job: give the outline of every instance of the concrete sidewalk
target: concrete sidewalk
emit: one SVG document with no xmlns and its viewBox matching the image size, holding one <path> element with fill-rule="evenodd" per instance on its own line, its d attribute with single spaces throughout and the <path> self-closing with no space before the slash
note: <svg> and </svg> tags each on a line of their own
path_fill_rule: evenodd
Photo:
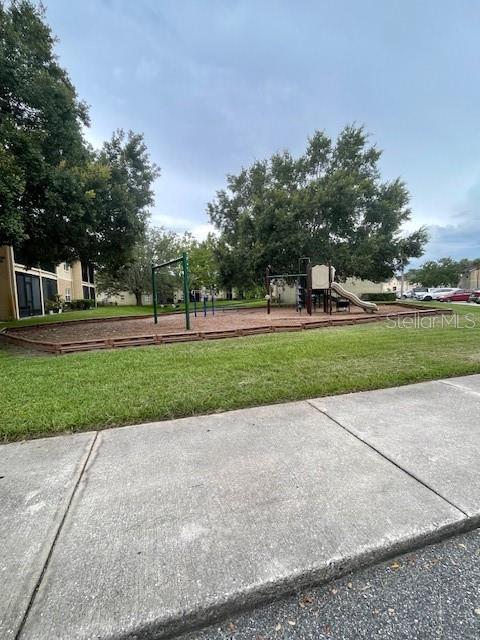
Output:
<svg viewBox="0 0 480 640">
<path fill-rule="evenodd" d="M 0 638 L 57 639 L 160 638 L 290 590 L 334 577 L 355 568 L 480 524 L 480 375 L 443 381 L 199 417 L 0 446 L 0 568 L 3 586 L 0 601 Z"/>
</svg>

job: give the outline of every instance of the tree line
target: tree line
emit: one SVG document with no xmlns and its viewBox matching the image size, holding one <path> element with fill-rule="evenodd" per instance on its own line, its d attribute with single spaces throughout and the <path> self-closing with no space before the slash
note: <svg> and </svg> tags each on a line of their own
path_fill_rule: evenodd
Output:
<svg viewBox="0 0 480 640">
<path fill-rule="evenodd" d="M 435 261 L 433 260 L 427 261 L 417 268 L 408 270 L 405 275 L 409 282 L 419 284 L 425 287 L 457 287 L 460 283 L 463 277 L 467 276 L 470 269 L 476 268 L 480 268 L 480 258 L 472 260 L 464 259 L 456 261 L 450 257 L 445 257 Z"/>
<path fill-rule="evenodd" d="M 335 139 L 317 130 L 308 141 L 305 151 L 296 157 L 284 150 L 226 177 L 226 184 L 207 205 L 207 212 L 216 232 L 201 243 L 188 234 L 181 236 L 149 224 L 150 210 L 154 203 L 153 184 L 161 172 L 149 156 L 142 134 L 118 130 L 97 150 L 85 141 L 84 130 L 89 124 L 88 108 L 79 98 L 67 73 L 59 64 L 54 52 L 55 38 L 46 22 L 43 9 L 28 0 L 15 0 L 0 4 L 0 244 L 13 244 L 28 266 L 80 259 L 97 267 L 100 285 L 106 292 L 131 291 L 140 303 L 142 294 L 151 291 L 150 264 L 174 258 L 184 249 L 190 254 L 192 289 L 205 285 L 245 290 L 261 286 L 267 264 L 282 272 L 297 272 L 299 257 L 309 256 L 316 263 L 332 261 L 339 277 L 353 276 L 377 281 L 387 279 L 423 253 L 428 235 L 423 227 L 407 235 L 402 230 L 411 217 L 408 189 L 402 180 L 383 181 L 379 166 L 381 154 L 362 126 L 348 125 Z M 160 291 L 163 296 L 176 285 L 175 271 L 160 275 Z"/>
<path fill-rule="evenodd" d="M 141 305 L 143 295 L 152 293 L 152 266 L 177 258 L 185 251 L 189 256 L 190 274 L 189 285 L 191 290 L 217 288 L 223 284 L 219 279 L 218 264 L 215 257 L 216 238 L 211 234 L 204 241 L 198 241 L 189 232 L 181 235 L 162 227 L 149 226 L 134 246 L 131 260 L 115 272 L 107 268 L 101 269 L 97 276 L 97 289 L 109 295 L 127 292 L 135 295 L 137 305 Z M 173 267 L 159 271 L 156 275 L 158 302 L 166 303 L 174 299 L 175 290 L 182 288 L 182 276 L 180 267 Z"/>
</svg>

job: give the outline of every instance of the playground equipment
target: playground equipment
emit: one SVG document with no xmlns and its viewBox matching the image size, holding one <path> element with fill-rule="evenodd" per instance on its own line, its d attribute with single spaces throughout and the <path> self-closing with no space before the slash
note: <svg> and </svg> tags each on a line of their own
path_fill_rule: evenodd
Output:
<svg viewBox="0 0 480 640">
<path fill-rule="evenodd" d="M 202 289 L 194 289 L 190 291 L 193 301 L 194 313 L 195 319 L 197 316 L 197 302 L 202 303 L 203 316 L 207 318 L 208 306 L 208 302 L 210 297 L 211 305 L 211 312 L 213 317 L 215 314 L 216 288 L 211 288 L 209 293 L 204 286 Z"/>
<path fill-rule="evenodd" d="M 339 283 L 335 282 L 331 282 L 331 288 L 339 294 L 357 306 L 367 311 L 373 312 L 378 310 L 378 306 L 374 303 L 362 300 L 354 293 L 348 291 L 342 287 Z"/>
<path fill-rule="evenodd" d="M 267 314 L 271 313 L 271 289 L 272 281 L 276 280 L 295 279 L 296 299 L 296 308 L 300 313 L 303 307 L 311 316 L 313 311 L 318 303 L 322 303 L 324 313 L 332 314 L 333 300 L 332 291 L 336 293 L 337 309 L 346 307 L 342 304 L 342 298 L 367 312 L 373 313 L 378 310 L 377 304 L 361 300 L 357 295 L 347 290 L 335 281 L 335 268 L 330 264 L 312 266 L 309 258 L 299 258 L 299 273 L 272 274 L 270 265 L 266 270 L 265 281 L 266 290 Z M 302 262 L 305 266 L 304 271 L 300 269 Z"/>
<path fill-rule="evenodd" d="M 377 304 L 361 300 L 356 294 L 347 290 L 341 285 L 335 281 L 335 269 L 331 264 L 325 265 L 315 265 L 312 269 L 312 286 L 313 290 L 320 293 L 324 299 L 324 311 L 332 314 L 332 291 L 353 304 L 363 309 L 364 311 L 372 313 L 378 310 Z"/>
<path fill-rule="evenodd" d="M 305 272 L 295 273 L 271 274 L 271 266 L 266 267 L 265 280 L 267 308 L 267 313 L 271 314 L 271 288 L 272 280 L 276 280 L 295 279 L 296 297 L 296 308 L 299 313 L 302 308 L 306 308 L 307 314 L 312 315 L 312 270 L 311 263 L 309 258 L 300 258 L 299 263 L 299 271 L 303 262 L 305 262 Z"/>
<path fill-rule="evenodd" d="M 184 252 L 181 257 L 162 263 L 156 266 L 152 265 L 152 289 L 153 305 L 154 323 L 158 325 L 157 293 L 157 288 L 156 275 L 157 271 L 163 268 L 180 263 L 182 264 L 183 282 L 183 291 L 185 310 L 185 322 L 186 330 L 190 330 L 189 299 L 189 268 L 188 255 Z"/>
</svg>

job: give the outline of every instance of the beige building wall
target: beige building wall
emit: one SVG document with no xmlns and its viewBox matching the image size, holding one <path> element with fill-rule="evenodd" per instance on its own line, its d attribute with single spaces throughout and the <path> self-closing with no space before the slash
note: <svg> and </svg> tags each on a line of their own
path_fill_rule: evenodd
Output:
<svg viewBox="0 0 480 640">
<path fill-rule="evenodd" d="M 463 288 L 478 289 L 480 288 L 480 268 L 475 268 L 470 271 L 468 275 L 467 286 Z"/>
<path fill-rule="evenodd" d="M 40 289 L 41 305 L 44 309 L 44 294 L 42 284 L 42 280 L 48 279 L 56 282 L 57 290 L 63 301 L 70 301 L 76 299 L 84 299 L 83 285 L 95 288 L 95 283 L 83 282 L 81 264 L 78 260 L 72 264 L 62 263 L 55 268 L 55 272 L 46 271 L 39 268 L 32 268 L 27 270 L 23 264 L 14 261 L 14 252 L 11 246 L 0 246 L 0 320 L 7 320 L 19 318 L 18 298 L 17 294 L 16 275 L 22 273 L 40 278 Z"/>
<path fill-rule="evenodd" d="M 136 299 L 134 294 L 125 291 L 117 294 L 98 293 L 97 298 L 98 302 L 107 304 L 122 305 L 136 305 Z"/>
<path fill-rule="evenodd" d="M 72 299 L 83 299 L 82 271 L 80 261 L 75 261 L 71 266 L 71 272 L 72 294 Z"/>
<path fill-rule="evenodd" d="M 71 264 L 71 275 L 70 277 L 72 285 L 72 300 L 77 299 L 84 299 L 84 292 L 83 290 L 84 286 L 90 287 L 94 289 L 96 294 L 96 287 L 95 283 L 91 283 L 87 280 L 84 280 L 82 274 L 82 263 L 77 260 Z"/>
<path fill-rule="evenodd" d="M 344 288 L 349 291 L 359 296 L 365 293 L 383 293 L 383 283 L 376 283 L 372 281 L 349 277 L 345 279 L 345 281 L 341 283 Z"/>
<path fill-rule="evenodd" d="M 73 289 L 72 276 L 72 266 L 67 263 L 63 263 L 57 267 L 56 271 L 57 277 L 57 281 L 58 293 L 61 297 L 64 302 L 69 302 L 75 298 Z"/>
<path fill-rule="evenodd" d="M 0 246 L 0 320 L 7 320 L 15 318 L 17 314 L 15 300 L 16 300 L 13 263 L 13 252 L 11 247 L 7 246 Z"/>
</svg>

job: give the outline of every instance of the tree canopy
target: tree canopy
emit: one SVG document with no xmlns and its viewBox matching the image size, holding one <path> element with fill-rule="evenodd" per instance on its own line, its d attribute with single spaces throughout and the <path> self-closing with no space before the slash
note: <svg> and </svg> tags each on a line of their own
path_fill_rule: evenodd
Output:
<svg viewBox="0 0 480 640">
<path fill-rule="evenodd" d="M 480 265 L 480 259 L 476 260 L 463 259 L 458 261 L 453 260 L 451 257 L 445 257 L 435 261 L 431 260 L 426 262 L 418 268 L 409 270 L 406 274 L 406 276 L 410 282 L 417 283 L 427 287 L 454 287 L 458 286 L 462 276 L 471 268 Z"/>
<path fill-rule="evenodd" d="M 215 253 L 216 245 L 216 238 L 210 233 L 204 241 L 197 241 L 191 234 L 187 233 L 182 236 L 181 242 L 182 250 L 188 253 L 189 259 L 190 281 L 190 288 L 199 290 L 203 287 L 209 288 L 218 285 L 219 279 L 218 265 Z"/>
<path fill-rule="evenodd" d="M 152 293 L 152 277 L 151 270 L 152 266 L 178 257 L 181 252 L 180 236 L 163 228 L 149 227 L 136 241 L 132 254 L 132 259 L 119 269 L 112 269 L 108 266 L 100 269 L 97 275 L 97 290 L 109 294 L 115 294 L 126 291 L 135 295 L 137 305 L 142 305 L 142 295 Z M 179 285 L 180 279 L 175 270 L 162 270 L 157 275 L 157 289 L 160 302 L 166 302 L 171 296 L 175 287 Z"/>
<path fill-rule="evenodd" d="M 128 261 L 135 242 L 144 225 L 153 197 L 151 186 L 159 172 L 149 158 L 141 135 L 118 131 L 97 153 L 84 141 L 83 130 L 88 124 L 88 108 L 78 97 L 66 71 L 60 66 L 54 52 L 55 39 L 44 17 L 43 9 L 26 0 L 14 0 L 7 4 L 0 2 L 0 244 L 14 244 L 29 267 L 41 261 L 54 263 L 80 258 L 93 263 L 108 263 L 113 269 Z"/>
<path fill-rule="evenodd" d="M 128 291 L 136 296 L 136 304 L 141 305 L 143 294 L 151 294 L 152 290 L 151 271 L 152 266 L 181 256 L 182 252 L 187 252 L 189 257 L 190 276 L 189 285 L 191 290 L 214 286 L 218 280 L 218 271 L 216 259 L 214 254 L 215 240 L 214 236 L 209 236 L 203 241 L 199 241 L 188 233 L 180 235 L 163 227 L 148 227 L 145 233 L 140 236 L 134 247 L 132 259 L 129 263 L 117 270 L 106 267 L 100 270 L 97 276 L 97 287 L 99 291 L 112 294 Z M 157 272 L 157 289 L 159 302 L 165 303 L 173 297 L 174 290 L 182 287 L 181 266 L 173 266 Z"/>
<path fill-rule="evenodd" d="M 427 237 L 424 227 L 408 235 L 402 234 L 403 224 L 410 220 L 409 194 L 402 180 L 382 181 L 378 165 L 381 152 L 369 142 L 363 127 L 346 126 L 335 141 L 319 130 L 310 138 L 305 153 L 296 158 L 287 151 L 273 155 L 270 159 L 256 162 L 236 175 L 227 175 L 227 187 L 217 192 L 216 197 L 207 207 L 210 218 L 220 234 L 215 250 L 222 282 L 243 288 L 261 282 L 266 265 L 272 265 L 277 272 L 295 272 L 298 268 L 298 258 L 308 256 L 316 263 L 331 261 L 340 277 L 353 276 L 379 281 L 390 277 L 412 257 L 421 257 Z"/>
</svg>

